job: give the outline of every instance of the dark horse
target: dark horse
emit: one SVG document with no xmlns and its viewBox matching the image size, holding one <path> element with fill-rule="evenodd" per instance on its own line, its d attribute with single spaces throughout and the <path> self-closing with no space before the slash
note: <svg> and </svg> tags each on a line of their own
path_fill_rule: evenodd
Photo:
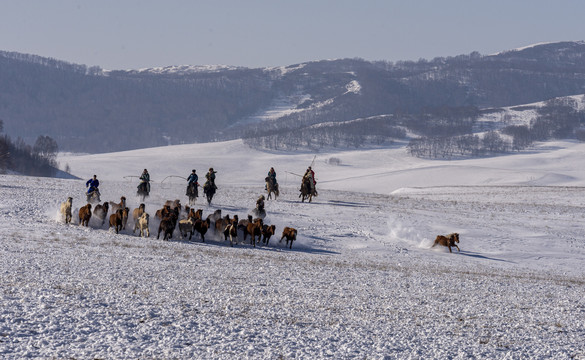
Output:
<svg viewBox="0 0 585 360">
<path fill-rule="evenodd" d="M 150 184 L 146 182 L 143 182 L 139 184 L 137 188 L 137 196 L 141 198 L 141 201 L 144 201 L 147 196 L 148 198 L 150 189 Z"/>
<path fill-rule="evenodd" d="M 198 197 L 198 183 L 190 183 L 187 188 L 186 194 L 189 198 L 189 205 L 194 205 L 197 197 Z"/>
<path fill-rule="evenodd" d="M 268 193 L 267 200 L 271 200 L 271 195 L 273 192 L 274 196 L 274 200 L 275 199 L 279 196 L 279 191 L 278 186 L 279 185 L 274 183 L 274 179 L 270 177 L 266 177 L 265 179 L 266 185 L 266 189 Z"/>
<path fill-rule="evenodd" d="M 216 190 L 214 185 L 207 182 L 204 185 L 204 193 L 206 196 L 206 197 L 208 204 L 210 204 L 214 195 Z"/>
<path fill-rule="evenodd" d="M 311 181 L 309 177 L 304 177 L 301 184 L 300 194 L 299 197 L 302 197 L 302 202 L 306 201 L 305 200 L 306 198 L 310 202 L 312 201 L 312 197 L 316 195 L 316 191 L 311 192 Z"/>
<path fill-rule="evenodd" d="M 100 198 L 100 193 L 98 189 L 94 189 L 94 190 L 88 193 L 87 194 L 87 203 L 98 203 L 101 201 Z"/>
</svg>

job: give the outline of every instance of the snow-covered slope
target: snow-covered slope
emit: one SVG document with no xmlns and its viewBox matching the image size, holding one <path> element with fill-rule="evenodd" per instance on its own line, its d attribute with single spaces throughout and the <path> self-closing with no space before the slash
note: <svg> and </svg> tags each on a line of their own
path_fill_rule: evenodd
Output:
<svg viewBox="0 0 585 360">
<path fill-rule="evenodd" d="M 73 154 L 62 155 L 57 159 L 61 166 L 69 165 L 73 175 L 88 179 L 95 173 L 99 179 L 107 181 L 121 181 L 126 176 L 139 176 L 143 169 L 147 167 L 154 182 L 185 182 L 176 178 L 164 178 L 170 175 L 186 176 L 195 168 L 201 178 L 211 166 L 216 170 L 219 184 L 258 186 L 263 183 L 265 175 L 271 166 L 277 170 L 279 182 L 285 185 L 297 185 L 299 178 L 312 163 L 320 188 L 387 194 L 404 187 L 422 187 L 454 185 L 548 185 L 585 186 L 585 144 L 569 142 L 549 142 L 538 145 L 533 150 L 505 156 L 460 160 L 426 160 L 409 156 L 400 144 L 395 148 L 312 153 L 294 153 L 264 152 L 252 149 L 243 144 L 240 139 L 235 141 L 152 148 L 114 153 L 77 156 Z"/>
<path fill-rule="evenodd" d="M 267 202 L 265 223 L 277 225 L 277 234 L 267 246 L 252 247 L 248 242 L 231 247 L 211 230 L 204 243 L 177 239 L 167 242 L 156 239 L 157 225 L 153 215 L 150 238 L 138 238 L 129 226 L 118 235 L 93 219 L 89 228 L 63 224 L 58 212 L 60 202 L 72 195 L 75 211 L 84 204 L 85 180 L 48 179 L 0 175 L 0 357 L 8 359 L 33 358 L 211 358 L 215 359 L 370 358 L 535 358 L 576 359 L 585 357 L 584 242 L 585 144 L 565 142 L 545 144 L 531 152 L 495 158 L 454 161 L 429 161 L 408 157 L 403 149 L 371 150 L 318 154 L 313 164 L 318 180 L 319 196 L 310 204 L 298 200 L 298 177 L 313 160 L 314 154 L 263 153 L 247 148 L 239 141 L 179 146 L 97 155 L 62 155 L 58 160 L 83 179 L 96 173 L 102 182 L 102 200 L 116 200 L 124 194 L 131 209 L 140 204 L 135 195 L 136 176 L 147 167 L 153 180 L 151 197 L 144 202 L 152 216 L 167 198 L 185 200 L 185 180 L 169 175 L 185 176 L 195 167 L 201 177 L 210 166 L 217 170 L 219 191 L 210 206 L 198 200 L 205 217 L 217 209 L 244 217 L 253 209 L 257 197 L 263 193 L 263 178 L 271 165 L 276 169 L 283 194 L 276 200 Z M 436 234 L 461 233 L 460 252 L 431 247 Z M 291 250 L 278 240 L 284 226 L 294 226 L 300 233 Z"/>
</svg>

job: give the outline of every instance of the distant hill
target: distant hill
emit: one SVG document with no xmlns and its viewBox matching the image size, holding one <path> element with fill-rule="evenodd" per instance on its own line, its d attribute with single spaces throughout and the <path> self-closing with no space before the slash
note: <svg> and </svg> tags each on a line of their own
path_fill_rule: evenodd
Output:
<svg viewBox="0 0 585 360">
<path fill-rule="evenodd" d="M 6 133 L 31 143 L 40 135 L 47 135 L 57 140 L 60 150 L 95 153 L 135 149 L 151 146 L 247 138 L 249 143 L 275 148 L 287 137 L 289 146 L 308 147 L 347 145 L 361 146 L 364 142 L 386 144 L 409 135 L 424 135 L 438 131 L 453 132 L 453 127 L 441 127 L 445 119 L 456 122 L 460 133 L 470 132 L 482 110 L 544 101 L 554 98 L 585 93 L 585 41 L 543 44 L 491 55 L 474 53 L 430 60 L 390 62 L 369 62 L 359 59 L 318 61 L 275 68 L 261 68 L 182 66 L 126 71 L 119 70 L 109 71 L 26 54 L 0 52 L 0 114 Z"/>
</svg>

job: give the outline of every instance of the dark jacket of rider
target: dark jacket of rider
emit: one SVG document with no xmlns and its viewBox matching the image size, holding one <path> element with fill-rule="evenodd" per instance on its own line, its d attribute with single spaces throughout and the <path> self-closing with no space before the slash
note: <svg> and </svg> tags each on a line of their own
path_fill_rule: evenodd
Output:
<svg viewBox="0 0 585 360">
<path fill-rule="evenodd" d="M 194 172 L 192 172 L 187 179 L 188 183 L 190 184 L 197 183 L 198 179 L 198 175 Z"/>
<path fill-rule="evenodd" d="M 141 182 L 140 183 L 137 187 L 140 190 L 142 186 L 146 192 L 150 192 L 150 176 L 147 170 L 145 169 L 139 178 Z"/>
<path fill-rule="evenodd" d="M 277 185 L 276 174 L 275 169 L 271 168 L 268 173 L 268 177 L 272 180 L 273 184 Z"/>
<path fill-rule="evenodd" d="M 214 171 L 211 167 L 209 171 L 205 176 L 207 180 L 206 184 L 210 185 L 211 186 L 215 189 L 217 189 L 217 187 L 215 184 L 215 173 L 217 173 L 217 171 Z"/>
<path fill-rule="evenodd" d="M 150 176 L 148 172 L 146 171 L 144 171 L 141 175 L 139 179 L 143 182 L 147 182 L 146 183 L 150 182 Z"/>
<path fill-rule="evenodd" d="M 98 190 L 99 185 L 99 181 L 94 175 L 94 178 L 90 179 L 86 182 L 86 187 L 89 187 L 87 192 L 88 194 L 94 191 L 94 190 Z"/>
</svg>

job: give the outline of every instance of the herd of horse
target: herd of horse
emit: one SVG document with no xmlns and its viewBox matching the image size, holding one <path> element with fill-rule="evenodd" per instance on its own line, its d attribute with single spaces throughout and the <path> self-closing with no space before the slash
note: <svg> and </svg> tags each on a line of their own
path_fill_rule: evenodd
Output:
<svg viewBox="0 0 585 360">
<path fill-rule="evenodd" d="M 451 253 L 451 248 L 454 247 L 460 250 L 457 244 L 459 241 L 459 233 L 451 233 L 446 236 L 438 235 L 433 243 L 432 247 L 439 245 L 447 247 Z M 303 203 L 305 200 L 312 201 L 313 196 L 317 196 L 317 192 L 308 177 L 302 177 L 299 197 Z M 267 200 L 276 199 L 280 195 L 278 185 L 271 177 L 265 177 L 267 196 Z M 194 205 L 198 194 L 198 183 L 188 185 L 186 193 L 189 199 L 189 205 Z M 70 222 L 71 216 L 71 197 L 67 202 L 62 204 L 61 212 L 63 213 L 66 223 Z M 206 183 L 203 187 L 205 196 L 208 204 L 211 204 L 216 188 Z M 149 196 L 149 187 L 147 183 L 143 183 L 138 186 L 137 195 L 143 200 Z M 91 203 L 99 203 L 100 199 L 99 191 L 95 191 L 86 195 L 89 207 Z M 230 231 L 234 231 L 235 227 L 230 230 L 230 225 L 228 224 L 225 229 L 226 239 Z M 263 214 L 257 211 L 262 211 L 263 209 L 257 209 L 256 215 L 263 217 L 265 216 L 265 211 Z M 290 237 L 283 234 L 283 238 Z M 69 210 L 64 210 L 67 206 Z M 204 233 L 200 234 L 203 238 Z M 79 218 L 82 222 L 85 220 Z M 295 231 L 295 239 L 296 237 L 296 229 Z M 292 247 L 292 239 L 290 242 Z M 159 234 L 161 230 L 159 227 Z"/>
<path fill-rule="evenodd" d="M 202 209 L 195 212 L 189 210 L 190 206 L 194 205 L 198 194 L 199 183 L 192 183 L 187 186 L 186 194 L 189 199 L 189 206 L 184 206 L 189 214 L 185 219 L 179 219 L 179 214 L 182 209 L 180 205 L 167 202 L 163 208 L 158 210 L 155 217 L 160 221 L 157 233 L 157 239 L 162 233 L 165 240 L 171 237 L 174 229 L 178 227 L 182 237 L 189 232 L 190 238 L 195 231 L 199 232 L 203 241 L 207 229 L 213 224 L 214 229 L 225 235 L 225 240 L 229 238 L 232 246 L 237 235 L 237 230 L 243 231 L 245 242 L 247 234 L 252 236 L 252 246 L 256 245 L 256 235 L 262 236 L 264 244 L 268 246 L 268 240 L 275 230 L 275 226 L 263 224 L 263 219 L 266 215 L 263 205 L 254 209 L 254 214 L 258 217 L 252 220 L 251 214 L 248 219 L 241 220 L 225 218 L 215 217 L 217 212 L 221 214 L 220 209 L 203 221 L 200 217 Z M 131 215 L 134 222 L 134 232 L 140 229 L 140 236 L 149 236 L 149 214 L 145 212 L 144 202 L 132 214 L 125 204 L 126 197 L 121 197 L 121 203 L 108 202 L 101 204 L 99 189 L 87 194 L 87 204 L 79 210 L 80 225 L 87 226 L 92 215 L 96 215 L 102 226 L 106 220 L 108 205 L 112 207 L 110 218 L 110 228 L 114 228 L 117 233 L 124 228 L 128 219 Z M 276 199 L 280 194 L 278 184 L 270 177 L 266 177 L 267 199 Z M 143 182 L 138 185 L 136 195 L 143 202 L 150 194 L 150 188 L 149 183 Z M 289 227 L 285 227 L 281 240 L 287 239 L 287 246 L 292 247 L 292 243 L 296 238 L 296 229 Z M 71 222 L 71 197 L 61 205 L 61 212 L 67 224 Z M 203 191 L 208 204 L 210 205 L 217 189 L 207 182 L 203 187 Z M 303 193 L 304 186 L 301 186 L 301 193 Z M 306 195 L 302 195 L 304 201 Z M 199 218 L 195 215 L 199 213 Z"/>
</svg>

